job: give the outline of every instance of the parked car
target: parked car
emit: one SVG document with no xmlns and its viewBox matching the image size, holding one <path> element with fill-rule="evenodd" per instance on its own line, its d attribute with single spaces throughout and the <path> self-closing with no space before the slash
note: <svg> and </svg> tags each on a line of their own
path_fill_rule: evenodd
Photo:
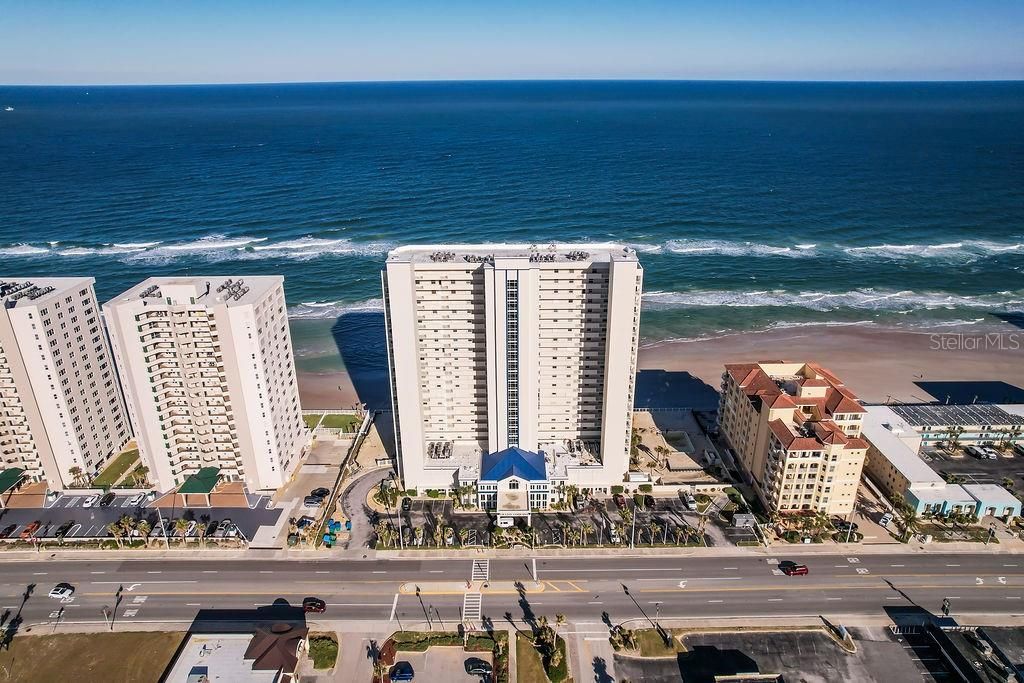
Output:
<svg viewBox="0 0 1024 683">
<path fill-rule="evenodd" d="M 611 543 L 616 544 L 621 544 L 621 539 L 617 530 L 613 526 L 609 532 L 609 538 Z"/>
<path fill-rule="evenodd" d="M 309 495 L 312 497 L 318 497 L 324 499 L 330 496 L 330 489 L 323 487 L 319 487 L 312 490 Z"/>
<path fill-rule="evenodd" d="M 790 561 L 781 561 L 778 566 L 779 568 L 785 575 L 790 576 L 807 575 L 809 571 L 806 565 Z"/>
<path fill-rule="evenodd" d="M 109 507 L 113 502 L 117 496 L 112 492 L 108 492 L 102 496 L 102 497 L 99 501 L 99 507 Z"/>
<path fill-rule="evenodd" d="M 858 526 L 856 523 L 850 522 L 846 520 L 836 520 L 833 525 L 835 529 L 839 531 L 844 532 L 851 530 L 851 528 L 853 532 L 858 532 Z"/>
<path fill-rule="evenodd" d="M 643 509 L 653 510 L 655 507 L 655 500 L 653 496 L 649 494 L 643 496 Z"/>
<path fill-rule="evenodd" d="M 507 516 L 499 516 L 496 523 L 497 526 L 503 528 L 509 528 L 514 526 L 514 518 Z"/>
<path fill-rule="evenodd" d="M 1015 453 L 1015 454 L 1020 456 L 1024 456 L 1024 444 L 1020 443 L 1014 444 L 1012 449 Z"/>
<path fill-rule="evenodd" d="M 132 497 L 126 502 L 125 506 L 138 506 L 142 504 L 145 500 L 146 494 L 141 493 Z"/>
<path fill-rule="evenodd" d="M 211 537 L 218 529 L 220 522 L 215 520 L 211 520 L 207 526 L 204 535 L 207 537 Z"/>
<path fill-rule="evenodd" d="M 23 540 L 31 538 L 40 527 L 41 525 L 41 520 L 36 520 L 31 523 L 24 528 L 19 534 L 19 538 Z"/>
<path fill-rule="evenodd" d="M 988 459 L 998 459 L 998 452 L 994 448 L 986 447 L 982 449 Z"/>
<path fill-rule="evenodd" d="M 891 523 L 893 519 L 893 515 L 890 513 L 885 513 L 879 520 L 878 524 L 884 528 Z"/>
<path fill-rule="evenodd" d="M 617 507 L 621 510 L 626 508 L 626 500 L 623 494 L 619 493 L 620 494 L 614 494 L 613 498 Z"/>
<path fill-rule="evenodd" d="M 75 593 L 75 587 L 69 583 L 61 582 L 54 586 L 49 593 L 49 598 L 62 599 L 70 598 Z"/>
<path fill-rule="evenodd" d="M 405 682 L 414 680 L 414 673 L 412 665 L 407 661 L 399 661 L 391 669 L 389 673 L 389 677 L 392 682 Z"/>
<path fill-rule="evenodd" d="M 686 509 L 690 511 L 695 511 L 697 507 L 696 505 L 696 501 L 693 495 L 687 492 L 683 497 L 683 503 Z"/>
<path fill-rule="evenodd" d="M 0 532 L 0 539 L 9 538 L 14 532 L 18 525 L 14 524 L 10 524 L 2 529 Z"/>
<path fill-rule="evenodd" d="M 401 502 L 401 510 L 404 512 L 410 512 L 412 505 L 412 500 L 408 497 L 404 497 Z"/>
<path fill-rule="evenodd" d="M 82 505 L 83 508 L 90 508 L 95 506 L 98 502 L 101 497 L 97 494 L 93 494 L 85 498 Z"/>
<path fill-rule="evenodd" d="M 311 525 L 315 524 L 315 519 L 309 516 L 302 516 L 296 523 L 296 529 L 302 529 Z"/>
<path fill-rule="evenodd" d="M 308 597 L 303 600 L 302 605 L 304 612 L 309 613 L 324 613 L 326 609 L 326 603 L 321 599 L 314 597 Z"/>
<path fill-rule="evenodd" d="M 238 531 L 238 527 L 230 519 L 226 519 L 221 522 L 220 528 L 220 532 L 226 537 L 232 537 L 237 535 Z"/>
<path fill-rule="evenodd" d="M 303 503 L 304 507 L 309 508 L 318 508 L 323 505 L 324 499 L 318 496 L 311 496 L 313 495 L 304 497 Z"/>
<path fill-rule="evenodd" d="M 471 675 L 490 676 L 493 671 L 492 665 L 488 662 L 482 659 L 475 657 L 469 657 L 464 663 L 466 673 Z"/>
<path fill-rule="evenodd" d="M 69 520 L 64 523 L 56 530 L 55 534 L 55 538 L 60 539 L 64 539 L 76 522 L 73 520 Z"/>
<path fill-rule="evenodd" d="M 188 537 L 193 536 L 199 524 L 196 520 L 191 520 L 187 526 L 185 536 Z"/>
<path fill-rule="evenodd" d="M 581 495 L 575 495 L 573 498 L 573 507 L 574 511 L 578 512 L 582 511 L 585 506 L 585 498 Z"/>
</svg>

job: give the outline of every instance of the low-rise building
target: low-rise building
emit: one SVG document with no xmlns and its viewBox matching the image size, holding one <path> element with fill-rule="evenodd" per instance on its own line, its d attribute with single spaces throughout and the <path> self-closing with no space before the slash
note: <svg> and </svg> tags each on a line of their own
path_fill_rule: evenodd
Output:
<svg viewBox="0 0 1024 683">
<path fill-rule="evenodd" d="M 781 513 L 809 511 L 843 515 L 853 511 L 867 447 L 860 435 L 861 419 L 865 411 L 853 393 L 831 372 L 816 363 L 766 362 L 727 365 L 723 377 L 719 417 L 719 433 L 735 453 L 745 475 L 768 510 Z"/>
<path fill-rule="evenodd" d="M 944 516 L 951 514 L 975 514 L 980 517 L 989 516 L 1011 518 L 1020 515 L 1020 501 L 1002 487 L 994 484 L 948 484 L 919 454 L 923 441 L 921 434 L 895 410 L 888 406 L 867 406 L 861 432 L 868 444 L 865 472 L 870 479 L 891 501 L 900 497 L 918 513 Z"/>
<path fill-rule="evenodd" d="M 989 404 L 892 404 L 890 408 L 920 435 L 922 447 L 929 447 L 954 444 L 963 445 L 1024 443 L 1024 406 L 1005 406 Z"/>
</svg>

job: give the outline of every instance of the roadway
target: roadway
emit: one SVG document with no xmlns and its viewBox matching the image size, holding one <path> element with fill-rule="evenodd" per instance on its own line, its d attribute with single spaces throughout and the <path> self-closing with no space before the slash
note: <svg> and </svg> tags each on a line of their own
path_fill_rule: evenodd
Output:
<svg viewBox="0 0 1024 683">
<path fill-rule="evenodd" d="M 0 612 L 20 613 L 26 624 L 53 622 L 62 606 L 62 622 L 103 622 L 103 606 L 116 606 L 116 621 L 125 629 L 133 622 L 188 623 L 204 609 L 249 610 L 283 599 L 296 606 L 308 595 L 327 601 L 327 612 L 310 620 L 359 620 L 394 623 L 396 628 L 425 620 L 424 612 L 450 627 L 461 619 L 467 582 L 473 577 L 472 592 L 483 592 L 480 615 L 496 622 L 533 615 L 565 614 L 572 622 L 599 624 L 604 620 L 751 617 L 882 616 L 886 608 L 920 606 L 937 613 L 944 598 L 950 599 L 953 615 L 1024 615 L 1024 557 L 1002 554 L 808 555 L 793 554 L 782 557 L 667 558 L 663 557 L 540 557 L 536 560 L 492 559 L 472 573 L 473 556 L 462 559 L 244 559 L 222 560 L 125 559 L 95 560 L 52 559 L 4 561 L 0 573 Z M 779 559 L 803 562 L 811 569 L 808 576 L 785 576 L 774 566 Z M 77 587 L 73 599 L 64 603 L 46 596 L 55 583 L 66 581 Z M 23 597 L 29 584 L 36 586 L 22 607 Z M 121 601 L 114 600 L 118 587 L 123 587 Z M 521 594 L 514 582 L 520 582 L 527 590 Z"/>
</svg>

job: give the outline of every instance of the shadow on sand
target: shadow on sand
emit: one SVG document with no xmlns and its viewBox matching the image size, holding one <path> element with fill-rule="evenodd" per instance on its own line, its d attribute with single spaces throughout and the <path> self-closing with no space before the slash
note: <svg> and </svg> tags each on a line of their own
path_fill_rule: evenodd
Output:
<svg viewBox="0 0 1024 683">
<path fill-rule="evenodd" d="M 346 370 L 350 377 L 359 400 L 370 410 L 390 410 L 391 406 L 385 329 L 383 312 L 356 311 L 339 315 L 331 331 Z"/>
<path fill-rule="evenodd" d="M 717 408 L 719 399 L 718 390 L 686 371 L 668 371 L 656 369 L 647 369 L 637 371 L 634 408 L 690 408 L 700 410 L 711 410 Z"/>
<path fill-rule="evenodd" d="M 916 381 L 916 385 L 935 398 L 937 402 L 955 404 L 986 403 L 1024 403 L 1024 390 L 1014 385 L 1001 381 Z"/>
</svg>

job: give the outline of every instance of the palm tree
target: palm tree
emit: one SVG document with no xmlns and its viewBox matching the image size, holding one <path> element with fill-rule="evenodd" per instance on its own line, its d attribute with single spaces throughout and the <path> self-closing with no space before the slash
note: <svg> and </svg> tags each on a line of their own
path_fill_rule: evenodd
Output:
<svg viewBox="0 0 1024 683">
<path fill-rule="evenodd" d="M 141 536 L 147 546 L 149 543 L 149 535 L 152 530 L 151 524 L 145 520 L 140 520 L 136 525 L 136 530 L 140 536 Z"/>
<path fill-rule="evenodd" d="M 424 529 L 421 525 L 421 527 L 416 527 L 415 532 L 415 541 L 417 546 L 421 546 L 423 544 L 424 534 Z"/>
<path fill-rule="evenodd" d="M 118 522 L 112 522 L 107 525 L 107 530 L 114 538 L 119 548 L 123 548 L 122 537 L 123 539 L 123 530 Z"/>
<path fill-rule="evenodd" d="M 458 529 L 458 534 L 459 542 L 460 546 L 465 546 L 468 540 L 469 536 L 469 530 L 465 528 Z"/>
<path fill-rule="evenodd" d="M 68 471 L 72 479 L 72 485 L 76 487 L 80 487 L 82 483 L 83 471 L 81 467 L 77 466 L 72 466 Z"/>
<path fill-rule="evenodd" d="M 175 530 L 176 534 L 181 536 L 183 542 L 189 526 L 189 521 L 184 518 L 178 518 L 175 522 Z"/>
<path fill-rule="evenodd" d="M 686 534 L 686 529 L 681 526 L 676 526 L 673 532 L 675 543 L 678 545 L 682 544 L 682 540 Z"/>
<path fill-rule="evenodd" d="M 594 527 L 590 521 L 585 521 L 582 526 L 582 532 L 583 544 L 586 545 L 588 536 L 591 536 L 594 532 Z"/>
<path fill-rule="evenodd" d="M 135 481 L 137 485 L 146 486 L 148 483 L 148 478 L 149 468 L 144 464 L 136 468 L 134 475 Z"/>
<path fill-rule="evenodd" d="M 656 540 L 656 536 L 661 530 L 660 524 L 652 520 L 648 524 L 648 531 L 650 535 L 650 541 L 652 546 L 654 545 Z"/>
</svg>

